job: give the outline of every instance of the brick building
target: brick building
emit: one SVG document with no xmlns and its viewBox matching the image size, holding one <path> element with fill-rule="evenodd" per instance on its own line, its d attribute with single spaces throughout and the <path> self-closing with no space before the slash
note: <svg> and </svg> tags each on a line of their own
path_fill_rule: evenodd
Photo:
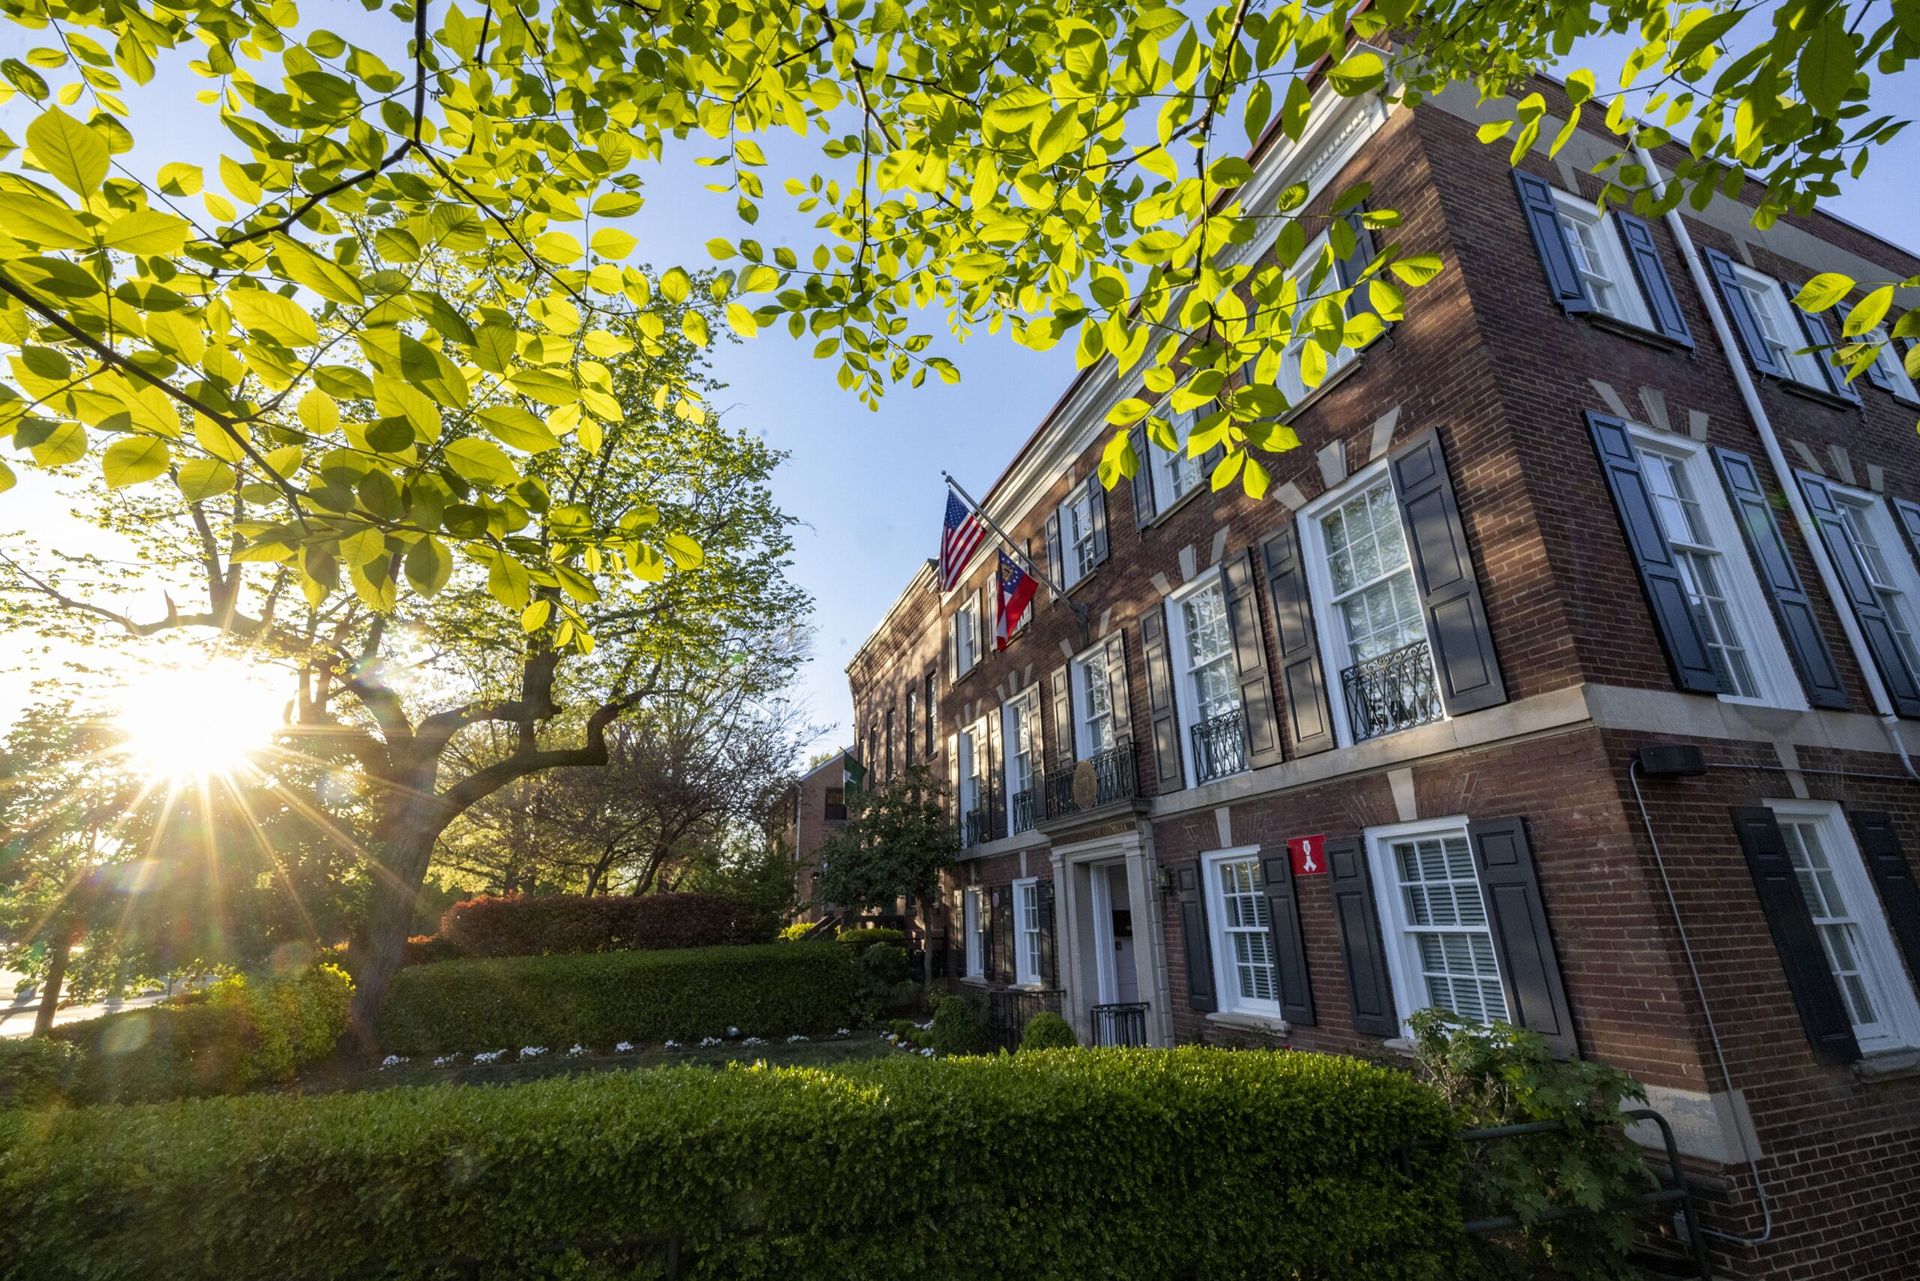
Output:
<svg viewBox="0 0 1920 1281">
<path fill-rule="evenodd" d="M 1813 355 L 1789 296 L 1816 271 L 1898 280 L 1920 273 L 1915 256 L 1824 214 L 1755 229 L 1739 200 L 1649 221 L 1594 210 L 1591 169 L 1615 142 L 1587 132 L 1508 171 L 1503 150 L 1478 144 L 1474 94 L 1448 94 L 1414 109 L 1322 93 L 1303 141 L 1264 144 L 1246 198 L 1255 209 L 1289 183 L 1310 183 L 1315 209 L 1356 180 L 1403 217 L 1399 240 L 1446 263 L 1385 334 L 1296 401 L 1297 450 L 1265 459 L 1276 480 L 1267 502 L 1210 490 L 1194 462 L 1153 449 L 1142 476 L 1107 493 L 1094 476 L 1108 406 L 1139 391 L 1101 364 L 1077 379 L 981 500 L 995 522 L 1051 564 L 1067 598 L 1043 597 L 1004 653 L 990 648 L 994 542 L 944 598 L 923 568 L 849 666 L 859 744 L 881 777 L 906 760 L 930 762 L 953 782 L 967 852 L 940 922 L 959 974 L 1060 1007 L 1084 1039 L 1271 1044 L 1380 1056 L 1403 1044 L 1405 1015 L 1426 1005 L 1532 1026 L 1559 1048 L 1630 1069 L 1681 1133 L 1729 1276 L 1920 1276 L 1920 893 L 1920 785 L 1907 759 L 1920 715 L 1920 406 L 1895 357 L 1848 385 Z M 1279 376 L 1299 394 L 1296 356 Z"/>
<path fill-rule="evenodd" d="M 817 763 L 789 786 L 783 799 L 785 847 L 794 869 L 796 920 L 814 922 L 832 915 L 832 908 L 817 901 L 815 882 L 819 869 L 819 848 L 830 833 L 844 826 L 847 818 L 846 780 L 848 768 L 848 752 L 836 751 Z"/>
</svg>

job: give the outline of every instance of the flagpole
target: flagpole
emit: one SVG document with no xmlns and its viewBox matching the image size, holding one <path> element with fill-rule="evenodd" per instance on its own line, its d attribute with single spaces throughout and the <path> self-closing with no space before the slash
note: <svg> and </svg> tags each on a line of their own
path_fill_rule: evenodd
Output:
<svg viewBox="0 0 1920 1281">
<path fill-rule="evenodd" d="M 1026 566 L 1029 572 L 1051 590 L 1056 598 L 1068 603 L 1081 625 L 1083 639 L 1087 638 L 1090 628 L 1087 606 L 1068 598 L 1065 590 L 1046 573 L 1041 571 L 1021 544 L 1012 539 L 985 511 L 983 507 L 944 469 L 941 474 L 946 483 L 982 521 Z"/>
</svg>

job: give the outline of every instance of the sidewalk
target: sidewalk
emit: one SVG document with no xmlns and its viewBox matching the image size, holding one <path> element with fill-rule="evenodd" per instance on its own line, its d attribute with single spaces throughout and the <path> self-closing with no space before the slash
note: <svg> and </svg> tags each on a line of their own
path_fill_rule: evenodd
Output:
<svg viewBox="0 0 1920 1281">
<path fill-rule="evenodd" d="M 55 1025 L 74 1022 L 153 1004 L 166 998 L 164 993 L 106 1000 L 82 1005 L 63 1006 L 56 1011 Z M 0 989 L 7 1003 L 0 1006 L 0 1038 L 24 1037 L 31 1034 L 38 1007 L 38 999 L 19 1001 L 12 998 L 13 984 L 7 981 Z M 0 979 L 10 979 L 15 976 L 7 975 Z"/>
</svg>

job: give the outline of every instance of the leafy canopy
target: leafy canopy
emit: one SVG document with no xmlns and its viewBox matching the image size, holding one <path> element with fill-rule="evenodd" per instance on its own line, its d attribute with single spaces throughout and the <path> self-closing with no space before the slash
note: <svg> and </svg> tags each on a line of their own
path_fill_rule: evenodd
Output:
<svg viewBox="0 0 1920 1281">
<path fill-rule="evenodd" d="M 1194 456 L 1225 447 L 1212 483 L 1265 493 L 1264 453 L 1295 445 L 1273 377 L 1286 344 L 1300 340 L 1310 388 L 1339 348 L 1364 344 L 1441 262 L 1393 239 L 1396 210 L 1364 211 L 1380 249 L 1354 280 L 1336 277 L 1365 189 L 1311 207 L 1299 187 L 1253 202 L 1244 151 L 1272 131 L 1297 141 L 1330 100 L 1387 90 L 1413 101 L 1459 82 L 1502 96 L 1588 35 L 1622 33 L 1634 45 L 1613 89 L 1585 70 L 1567 78 L 1575 114 L 1599 111 L 1624 146 L 1604 167 L 1618 197 L 1655 205 L 1631 145 L 1678 141 L 1685 151 L 1660 202 L 1701 201 L 1748 170 L 1763 176 L 1757 223 L 1809 207 L 1907 123 L 1869 106 L 1874 76 L 1900 72 L 1920 49 L 1920 8 L 1811 0 L 1762 7 L 1688 0 L 1257 3 L 1178 7 L 1160 0 L 847 0 L 760 6 L 729 0 L 371 0 L 344 35 L 289 0 L 0 0 L 26 55 L 0 61 L 0 94 L 30 102 L 30 121 L 0 171 L 0 338 L 9 348 L 0 432 L 33 466 L 94 468 L 104 486 L 173 485 L 190 505 L 234 493 L 271 512 L 237 522 L 242 558 L 285 567 L 314 602 L 351 592 L 376 612 L 441 589 L 459 560 L 484 569 L 493 599 L 565 648 L 591 645 L 584 619 L 566 611 L 608 574 L 649 578 L 700 556 L 690 539 L 656 535 L 644 504 L 586 519 L 558 504 L 529 463 L 562 446 L 593 458 L 623 415 L 613 371 L 659 360 L 668 338 L 710 342 L 707 307 L 680 307 L 702 289 L 737 334 L 783 328 L 838 364 L 840 383 L 870 402 L 892 384 L 958 376 L 930 347 L 934 314 L 961 337 L 982 328 L 1140 373 L 1147 393 L 1116 404 L 1112 420 L 1176 446 L 1171 413 L 1205 410 L 1184 444 Z M 744 226 L 710 243 L 718 274 L 636 264 L 646 171 L 692 149 Z M 1556 148 L 1573 129 L 1529 92 L 1483 134 L 1523 151 L 1552 126 Z M 814 221 L 813 243 L 765 245 L 750 233 L 771 199 Z M 707 414 L 695 388 L 663 377 L 655 405 L 691 425 Z M 221 139 L 211 170 L 167 152 L 196 126 Z M 1109 485 L 1138 466 L 1125 432 L 1114 434 L 1101 472 Z M 1277 220 L 1276 252 L 1253 262 L 1240 251 Z M 1651 91 L 1652 124 L 1629 116 L 1630 90 Z M 169 86 L 188 72 L 207 83 L 190 104 Z M 678 334 L 663 331 L 659 299 L 677 307 Z M 429 288 L 419 270 L 428 261 L 452 264 Z M 1354 288 L 1373 308 L 1346 318 Z M 1322 225 L 1327 247 L 1300 262 Z"/>
</svg>

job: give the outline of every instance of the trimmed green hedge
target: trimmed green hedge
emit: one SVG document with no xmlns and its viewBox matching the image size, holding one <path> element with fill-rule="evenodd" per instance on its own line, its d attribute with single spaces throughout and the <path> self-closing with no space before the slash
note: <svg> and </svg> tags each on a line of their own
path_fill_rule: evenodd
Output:
<svg viewBox="0 0 1920 1281">
<path fill-rule="evenodd" d="M 667 1235 L 682 1241 L 689 1278 L 845 1281 L 849 1278 L 1309 1278 L 1426 1281 L 1458 1275 L 1459 1197 L 1452 1117 L 1436 1095 L 1404 1074 L 1329 1055 L 1188 1050 L 1070 1051 L 945 1061 L 890 1059 L 843 1070 L 674 1069 L 549 1080 L 508 1089 L 412 1088 L 302 1099 L 275 1096 L 0 1117 L 0 1205 L 7 1206 L 5 1277 L 341 1281 L 359 1275 L 426 1279 L 435 1257 L 480 1258 L 484 1278 L 644 1276 Z M 629 1243 L 563 1274 L 540 1249 L 564 1242 Z"/>
<path fill-rule="evenodd" d="M 455 961 L 402 969 L 393 978 L 381 1017 L 379 1039 L 384 1049 L 403 1055 L 479 1051 L 526 1046 L 612 1045 L 617 1042 L 696 1038 L 738 1027 L 743 1034 L 770 1037 L 829 1030 L 849 1021 L 854 984 L 850 954 L 832 943 L 764 945 Z"/>
</svg>

